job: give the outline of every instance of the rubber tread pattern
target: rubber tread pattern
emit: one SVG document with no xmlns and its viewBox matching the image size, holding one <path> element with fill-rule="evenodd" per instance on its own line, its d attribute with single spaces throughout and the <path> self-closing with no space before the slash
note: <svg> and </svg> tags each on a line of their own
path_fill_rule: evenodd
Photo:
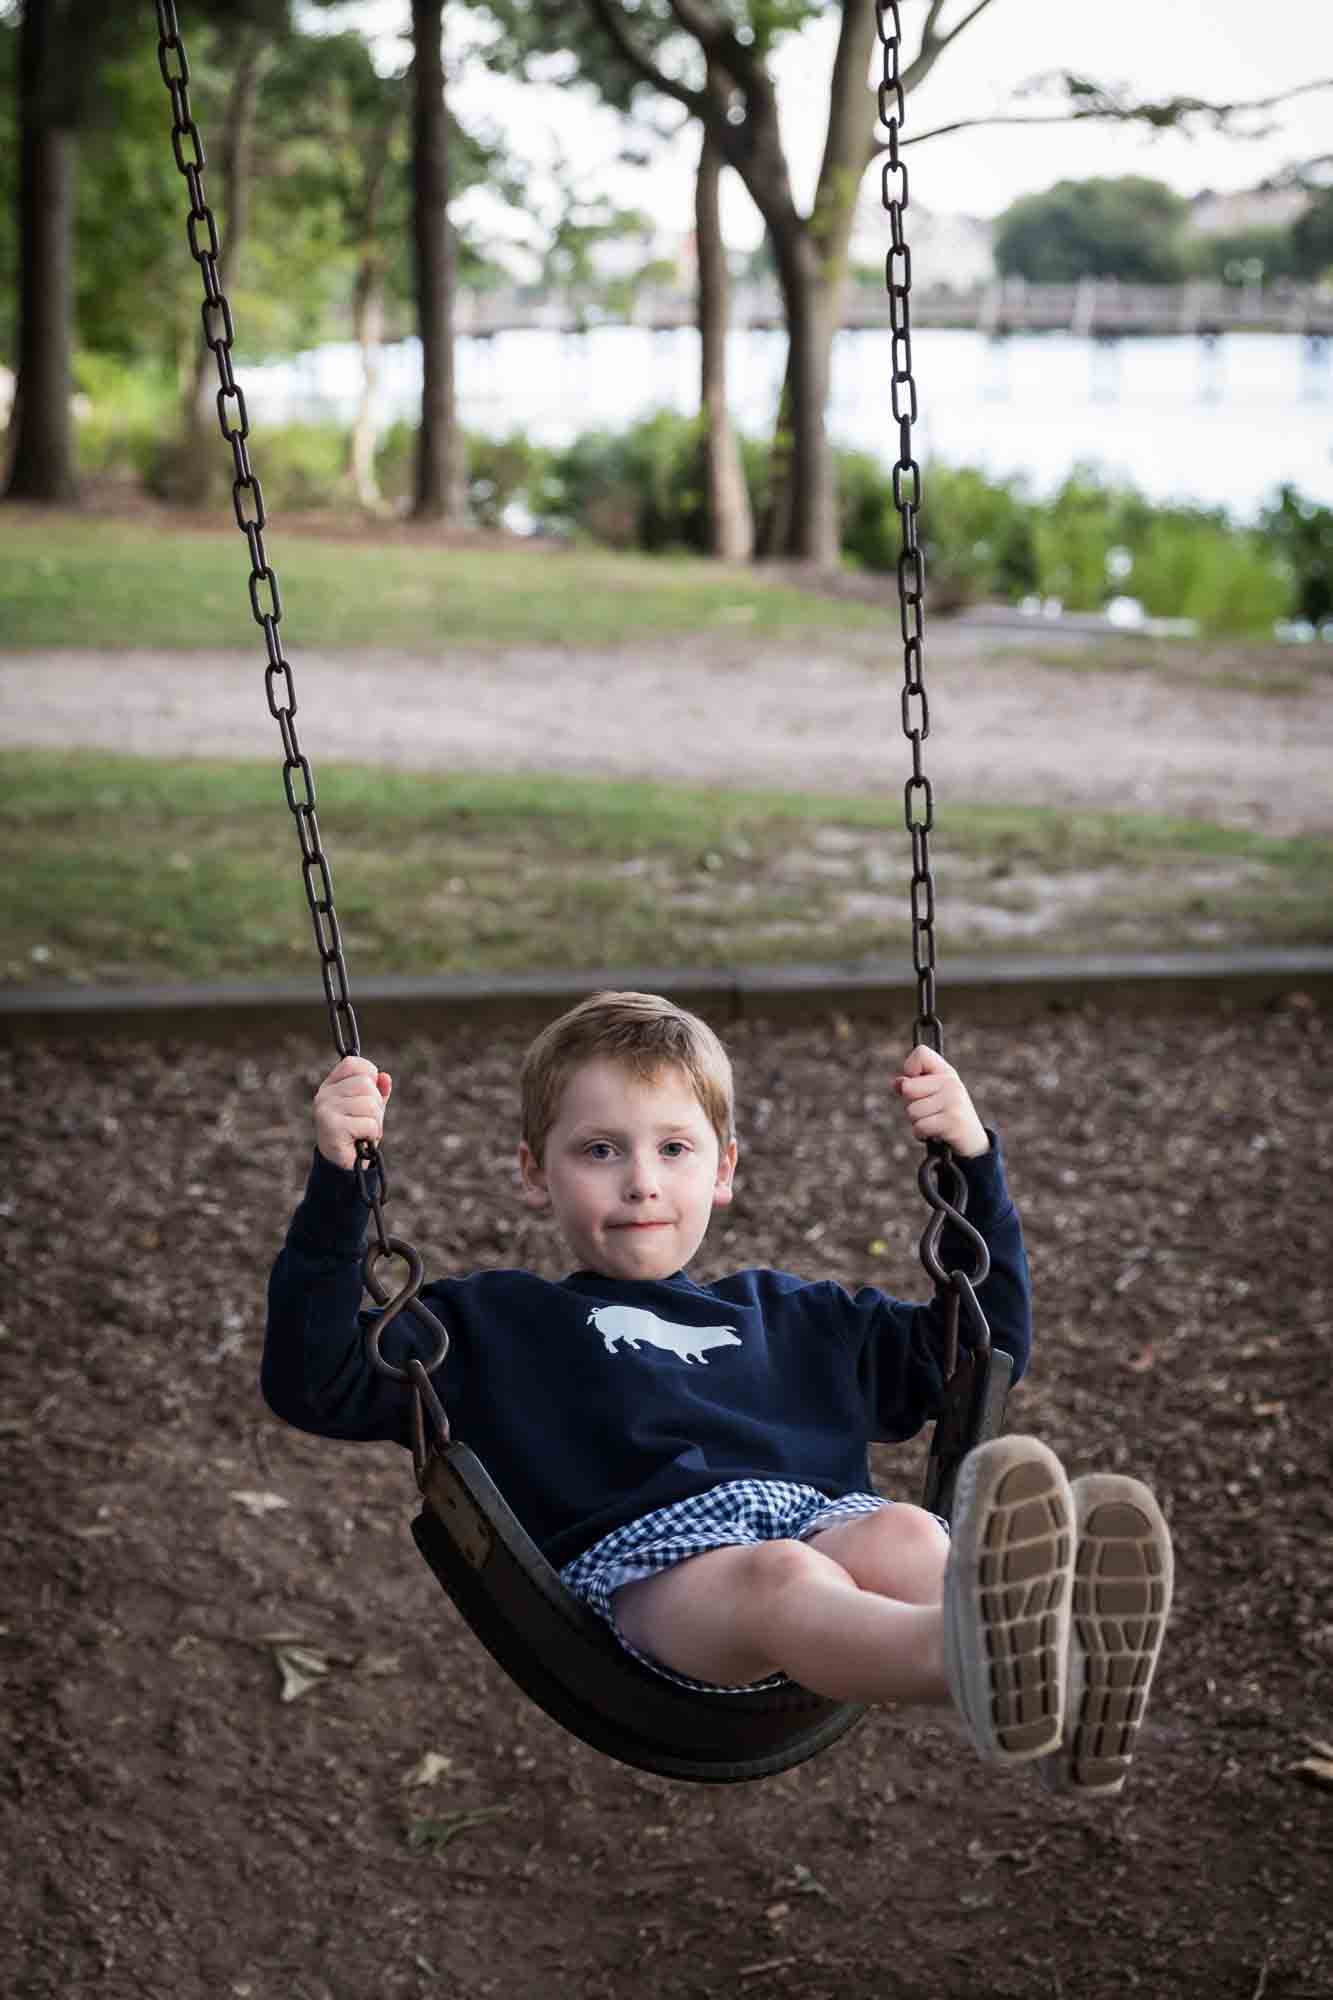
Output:
<svg viewBox="0 0 1333 2000">
<path fill-rule="evenodd" d="M 1151 1495 L 1134 1481 L 1106 1476 L 1075 1483 L 1079 1526 L 1073 1598 L 1069 1710 L 1060 1787 L 1084 1792 L 1117 1792 L 1123 1785 L 1134 1754 L 1169 1613 L 1173 1581 L 1170 1539 Z"/>
<path fill-rule="evenodd" d="M 954 1695 L 979 1752 L 994 1762 L 1018 1762 L 1048 1755 L 1061 1743 L 1074 1549 L 1074 1512 L 1070 1487 L 1055 1455 L 1033 1438 L 1009 1437 L 981 1446 L 965 1462 L 960 1476 L 945 1600 L 946 1668 Z"/>
</svg>

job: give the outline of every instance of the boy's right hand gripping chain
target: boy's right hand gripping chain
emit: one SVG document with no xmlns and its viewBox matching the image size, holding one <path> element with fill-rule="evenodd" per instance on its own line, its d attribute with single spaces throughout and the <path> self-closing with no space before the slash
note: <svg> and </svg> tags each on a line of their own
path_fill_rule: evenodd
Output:
<svg viewBox="0 0 1333 2000">
<path fill-rule="evenodd" d="M 375 1239 L 367 1246 L 362 1265 L 363 1285 L 382 1310 L 366 1330 L 366 1352 L 371 1365 L 379 1372 L 395 1380 L 409 1381 L 414 1389 L 412 1450 L 418 1485 L 423 1481 L 427 1454 L 426 1412 L 439 1443 L 447 1444 L 451 1438 L 447 1414 L 428 1377 L 444 1362 L 450 1343 L 448 1332 L 433 1312 L 417 1299 L 424 1277 L 424 1263 L 418 1251 L 407 1240 L 385 1234 L 382 1207 L 388 1196 L 388 1184 L 378 1147 L 368 1140 L 359 1140 L 356 1172 L 359 1191 L 370 1207 L 375 1227 Z M 437 1345 L 428 1363 L 415 1356 L 402 1368 L 386 1360 L 381 1350 L 382 1336 L 395 1319 L 410 1306 L 417 1322 L 425 1326 Z M 401 1258 L 407 1265 L 407 1277 L 395 1293 L 384 1284 L 377 1267 L 388 1258 Z"/>
</svg>

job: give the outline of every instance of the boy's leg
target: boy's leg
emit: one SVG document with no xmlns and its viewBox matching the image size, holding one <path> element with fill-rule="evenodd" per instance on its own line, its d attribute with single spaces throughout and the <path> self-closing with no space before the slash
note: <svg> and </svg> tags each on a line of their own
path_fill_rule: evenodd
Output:
<svg viewBox="0 0 1333 2000">
<path fill-rule="evenodd" d="M 1153 1494 L 1141 1482 L 1123 1475 L 1084 1475 L 1072 1483 L 1077 1533 L 1066 1718 L 1061 1748 L 1042 1762 L 1042 1777 L 1052 1788 L 1087 1795 L 1120 1791 L 1133 1756 L 1165 1630 L 1173 1589 L 1173 1558 L 1169 1531 Z"/>
<path fill-rule="evenodd" d="M 936 1516 L 915 1504 L 887 1503 L 874 1512 L 862 1513 L 804 1538 L 808 1546 L 833 1558 L 861 1588 L 911 1605 L 941 1604 L 950 1536 Z"/>
<path fill-rule="evenodd" d="M 942 1618 L 939 1604 L 908 1604 L 862 1589 L 838 1562 L 805 1542 L 778 1540 L 758 1544 L 720 1548 L 691 1558 L 655 1576 L 625 1585 L 615 1595 L 615 1617 L 621 1634 L 631 1645 L 679 1673 L 722 1685 L 743 1685 L 779 1672 L 832 1699 L 890 1703 L 936 1704 L 949 1699 L 942 1658 Z"/>
</svg>

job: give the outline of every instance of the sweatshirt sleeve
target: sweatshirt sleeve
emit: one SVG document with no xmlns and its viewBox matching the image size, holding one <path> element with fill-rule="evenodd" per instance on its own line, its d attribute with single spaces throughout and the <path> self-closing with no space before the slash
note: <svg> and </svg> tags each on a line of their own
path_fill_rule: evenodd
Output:
<svg viewBox="0 0 1333 2000">
<path fill-rule="evenodd" d="M 923 1305 L 904 1305 L 880 1297 L 875 1334 L 866 1349 L 866 1392 L 874 1413 L 877 1437 L 892 1442 L 911 1437 L 937 1413 L 943 1389 L 944 1308 L 938 1297 Z M 990 1255 L 990 1271 L 976 1294 L 991 1333 L 992 1344 L 1013 1356 L 1015 1382 L 1025 1373 L 1031 1349 L 1030 1283 L 1020 1221 L 1008 1190 L 1001 1147 L 997 1135 L 989 1131 L 990 1151 L 976 1159 L 956 1161 L 968 1185 L 967 1218 L 984 1238 Z M 946 1223 L 940 1243 L 940 1260 L 946 1270 L 973 1267 L 975 1248 L 951 1223 Z"/>
<path fill-rule="evenodd" d="M 370 1210 L 359 1194 L 355 1173 L 334 1166 L 316 1151 L 305 1191 L 269 1277 L 267 1321 L 260 1379 L 263 1397 L 277 1416 L 297 1428 L 330 1438 L 410 1442 L 411 1393 L 406 1383 L 381 1374 L 367 1358 L 365 1336 L 375 1314 L 362 1311 L 361 1263 Z M 408 1308 L 384 1334 L 383 1358 L 401 1367 L 414 1353 L 429 1360 L 434 1339 Z M 439 1314 L 439 1300 L 432 1293 L 430 1307 Z"/>
</svg>

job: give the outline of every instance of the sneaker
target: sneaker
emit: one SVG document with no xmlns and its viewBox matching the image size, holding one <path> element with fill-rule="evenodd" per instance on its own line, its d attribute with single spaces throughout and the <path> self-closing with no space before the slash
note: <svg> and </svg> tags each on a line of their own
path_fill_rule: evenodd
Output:
<svg viewBox="0 0 1333 2000">
<path fill-rule="evenodd" d="M 1005 1436 L 977 1446 L 964 1460 L 957 1481 L 943 1599 L 945 1668 L 951 1692 L 978 1752 L 991 1762 L 1014 1763 L 1055 1752 L 1062 1740 L 1074 1546 L 1074 1507 L 1070 1485 L 1055 1453 L 1032 1437 Z"/>
<path fill-rule="evenodd" d="M 1065 1724 L 1060 1749 L 1042 1762 L 1041 1777 L 1051 1790 L 1087 1796 L 1116 1793 L 1123 1787 L 1134 1752 L 1166 1626 L 1173 1588 L 1173 1557 L 1169 1531 L 1153 1494 L 1141 1482 L 1119 1474 L 1081 1476 L 1072 1483 L 1077 1537 Z"/>
</svg>

